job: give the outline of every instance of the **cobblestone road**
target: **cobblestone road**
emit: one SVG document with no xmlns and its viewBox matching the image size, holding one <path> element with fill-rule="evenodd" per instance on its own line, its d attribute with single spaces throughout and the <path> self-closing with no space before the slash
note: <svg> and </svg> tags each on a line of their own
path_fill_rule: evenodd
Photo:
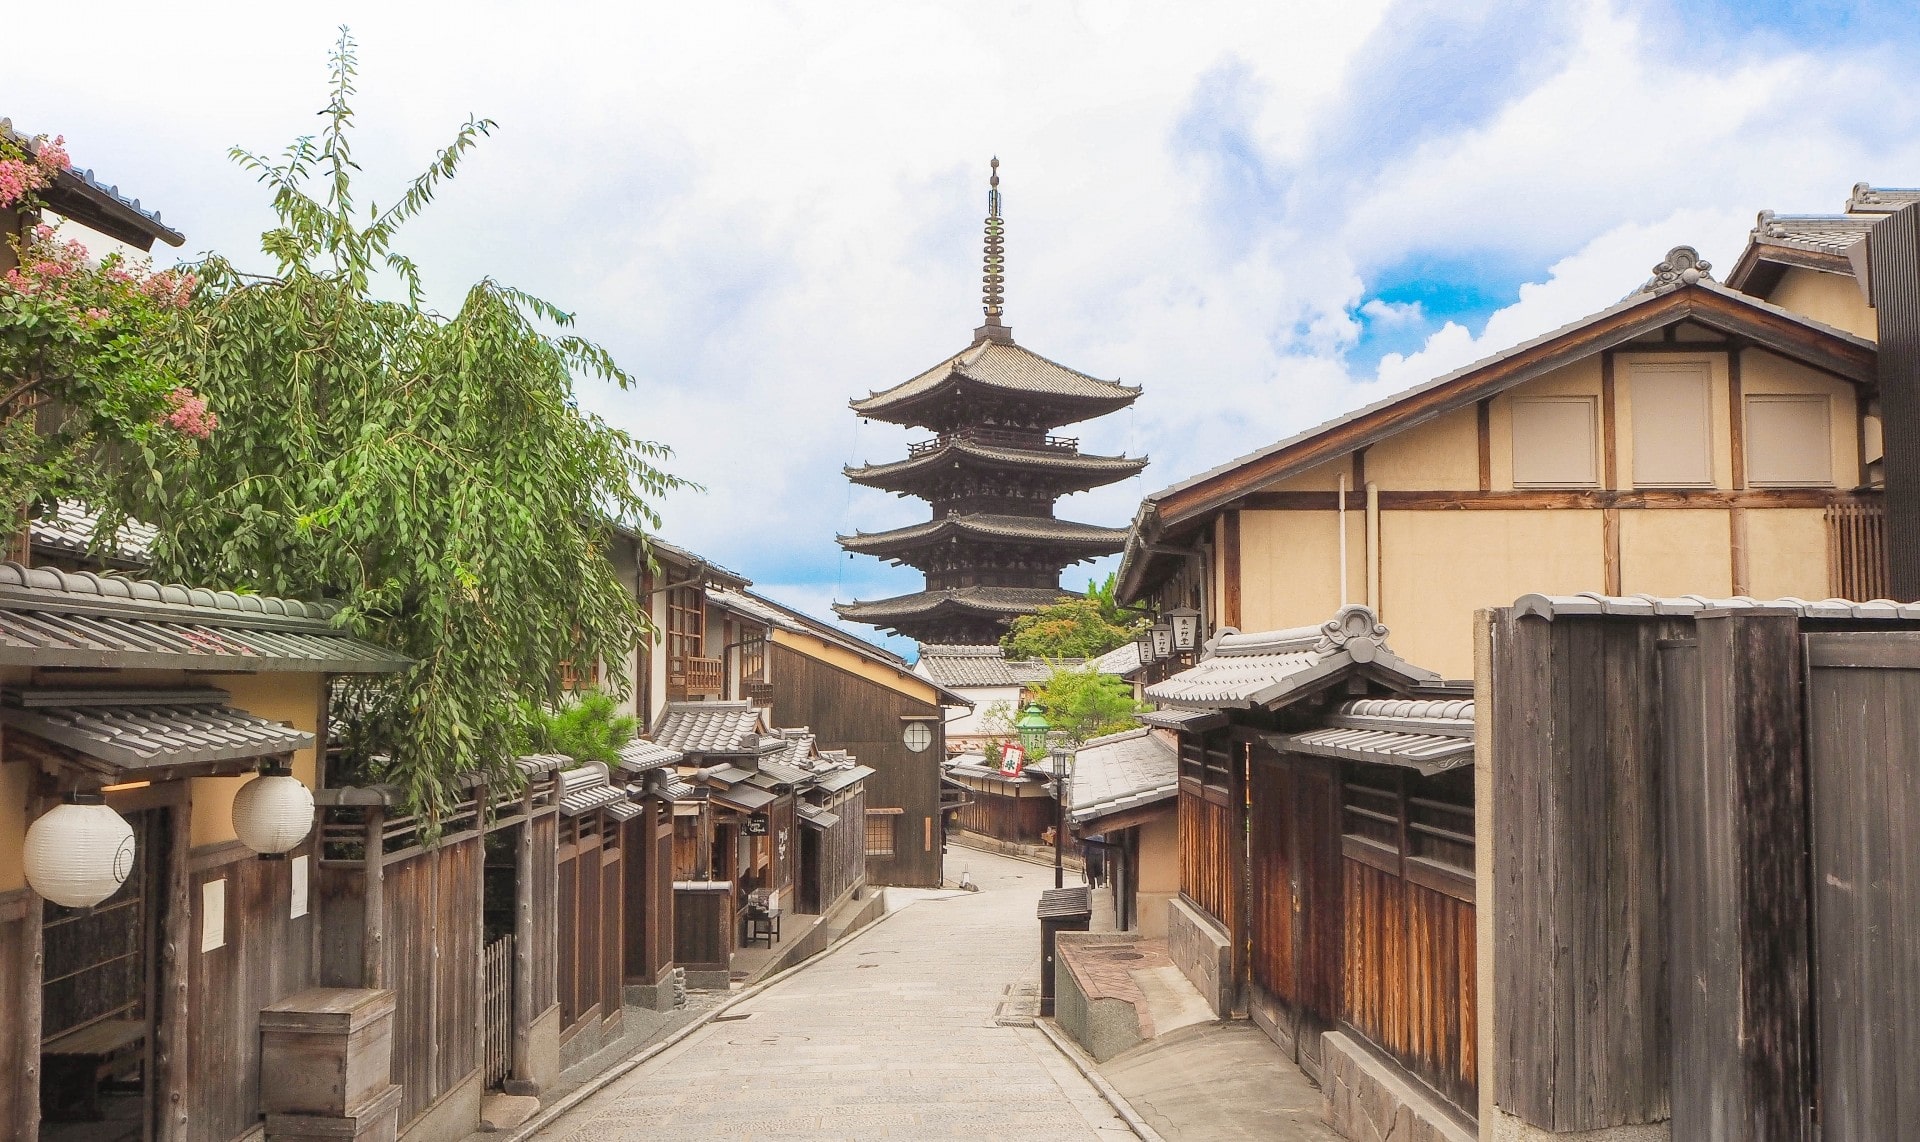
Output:
<svg viewBox="0 0 1920 1142">
<path fill-rule="evenodd" d="M 747 1019 L 713 1023 L 595 1095 L 536 1136 L 542 1142 L 624 1142 L 628 1140 L 994 1138 L 1029 1142 L 1132 1138 L 1132 1134 L 1097 1092 L 1036 1030 L 995 1024 L 994 1015 L 1010 989 L 1038 974 L 1036 906 L 1040 889 L 1051 886 L 1051 869 L 955 847 L 948 856 L 949 876 L 969 869 L 982 892 L 919 899 L 728 1014 L 752 1013 Z"/>
</svg>

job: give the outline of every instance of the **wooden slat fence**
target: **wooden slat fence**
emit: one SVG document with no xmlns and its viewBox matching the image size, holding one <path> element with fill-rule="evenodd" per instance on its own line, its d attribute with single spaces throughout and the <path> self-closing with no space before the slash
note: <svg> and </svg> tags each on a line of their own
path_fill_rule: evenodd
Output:
<svg viewBox="0 0 1920 1142">
<path fill-rule="evenodd" d="M 512 1061 L 514 938 L 510 933 L 487 945 L 484 955 L 483 975 L 485 1080 L 489 1087 L 498 1087 L 510 1074 Z"/>
<path fill-rule="evenodd" d="M 1183 783 L 1178 802 L 1181 893 L 1194 905 L 1207 912 L 1229 933 L 1239 931 L 1238 890 L 1241 871 L 1237 857 L 1239 813 L 1232 805 L 1220 804 Z"/>
<path fill-rule="evenodd" d="M 1892 597 L 1888 576 L 1885 506 L 1879 503 L 1843 503 L 1829 506 L 1825 511 L 1830 595 L 1853 600 L 1872 600 Z"/>
</svg>

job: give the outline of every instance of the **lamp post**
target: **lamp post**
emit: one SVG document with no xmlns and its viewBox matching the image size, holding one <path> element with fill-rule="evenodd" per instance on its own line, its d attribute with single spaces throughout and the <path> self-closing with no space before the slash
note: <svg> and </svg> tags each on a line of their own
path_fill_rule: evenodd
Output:
<svg viewBox="0 0 1920 1142">
<path fill-rule="evenodd" d="M 1071 776 L 1075 755 L 1073 748 L 1063 735 L 1057 735 L 1049 751 L 1057 804 L 1054 869 L 1056 890 L 1064 886 L 1064 846 L 1068 820 L 1067 809 Z"/>
<path fill-rule="evenodd" d="M 1028 705 L 1014 725 L 1026 762 L 1030 765 L 1046 750 L 1048 732 L 1052 728 L 1041 706 L 1036 702 Z"/>
</svg>

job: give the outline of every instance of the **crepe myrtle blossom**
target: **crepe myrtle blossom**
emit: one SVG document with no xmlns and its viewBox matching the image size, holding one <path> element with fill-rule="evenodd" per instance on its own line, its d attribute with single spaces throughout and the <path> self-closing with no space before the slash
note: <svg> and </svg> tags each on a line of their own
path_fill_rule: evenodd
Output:
<svg viewBox="0 0 1920 1142">
<path fill-rule="evenodd" d="M 208 440 L 219 424 L 218 416 L 209 409 L 207 401 L 185 386 L 181 386 L 171 391 L 166 398 L 169 411 L 163 419 L 163 423 L 188 437 L 199 440 Z"/>
<path fill-rule="evenodd" d="M 70 168 L 71 163 L 62 135 L 49 141 L 42 137 L 30 151 L 23 148 L 8 148 L 18 152 L 13 155 L 0 150 L 0 208 L 7 208 L 21 201 L 34 192 L 49 185 L 60 171 Z"/>
</svg>

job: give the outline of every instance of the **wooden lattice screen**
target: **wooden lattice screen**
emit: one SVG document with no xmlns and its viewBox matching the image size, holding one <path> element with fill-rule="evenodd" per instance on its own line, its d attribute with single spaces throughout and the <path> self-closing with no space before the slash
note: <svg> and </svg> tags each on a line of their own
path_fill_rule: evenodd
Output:
<svg viewBox="0 0 1920 1142">
<path fill-rule="evenodd" d="M 1835 597 L 1859 601 L 1892 597 L 1887 569 L 1886 518 L 1884 505 L 1849 503 L 1828 506 L 1825 514 L 1828 541 L 1829 591 Z"/>
</svg>

